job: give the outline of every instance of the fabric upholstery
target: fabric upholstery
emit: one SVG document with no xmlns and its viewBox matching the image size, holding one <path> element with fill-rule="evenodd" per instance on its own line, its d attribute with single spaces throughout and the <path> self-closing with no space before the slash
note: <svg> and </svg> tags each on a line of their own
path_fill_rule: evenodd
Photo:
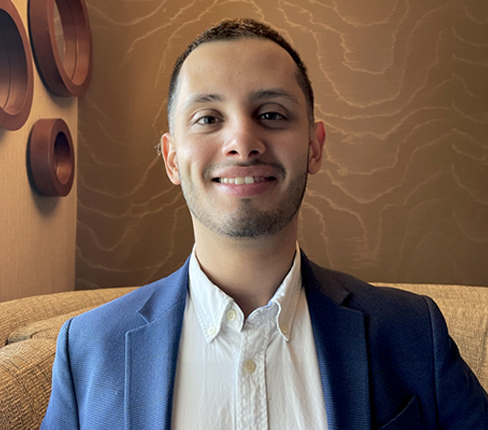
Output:
<svg viewBox="0 0 488 430">
<path fill-rule="evenodd" d="M 114 299 L 134 289 L 129 287 L 124 289 L 116 288 L 68 292 L 46 295 L 36 296 L 0 303 L 0 346 L 5 345 L 10 334 L 16 328 L 59 315 L 93 306 L 97 306 Z"/>
<path fill-rule="evenodd" d="M 430 297 L 437 303 L 444 302 L 447 304 L 454 305 L 453 301 L 458 305 L 461 303 L 479 303 L 488 306 L 487 300 L 488 298 L 488 287 L 442 284 L 421 284 L 399 283 L 392 284 L 388 283 L 374 282 L 371 284 L 378 286 L 394 287 Z"/>
<path fill-rule="evenodd" d="M 66 320 L 92 309 L 97 306 L 94 306 L 71 312 L 51 318 L 43 320 L 24 326 L 18 328 L 11 333 L 8 338 L 7 344 L 23 341 L 33 338 L 41 338 L 50 339 L 56 341 L 59 331 Z"/>
<path fill-rule="evenodd" d="M 52 367 L 56 348 L 56 340 L 61 326 L 68 319 L 129 292 L 137 287 L 118 288 L 70 292 L 41 296 L 37 296 L 0 303 L 0 430 L 38 430 L 48 405 L 51 392 Z"/>
<path fill-rule="evenodd" d="M 51 371 L 55 353 L 55 341 L 47 339 L 34 339 L 13 344 L 0 349 L 0 430 L 21 430 L 38 429 L 46 410 L 51 390 Z"/>
</svg>

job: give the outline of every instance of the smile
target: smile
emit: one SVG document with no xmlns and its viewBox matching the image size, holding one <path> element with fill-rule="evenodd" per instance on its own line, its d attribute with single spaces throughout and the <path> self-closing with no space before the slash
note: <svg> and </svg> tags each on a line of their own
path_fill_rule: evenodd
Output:
<svg viewBox="0 0 488 430">
<path fill-rule="evenodd" d="M 224 178 L 215 178 L 214 181 L 217 182 L 225 184 L 234 184 L 238 185 L 253 184 L 257 182 L 262 182 L 264 181 L 274 179 L 272 178 L 246 176 L 246 177 Z"/>
</svg>

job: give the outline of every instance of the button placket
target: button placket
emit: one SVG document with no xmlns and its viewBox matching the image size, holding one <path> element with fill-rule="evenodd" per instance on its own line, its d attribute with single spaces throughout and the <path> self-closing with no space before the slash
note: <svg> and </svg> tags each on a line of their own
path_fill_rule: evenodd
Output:
<svg viewBox="0 0 488 430">
<path fill-rule="evenodd" d="M 264 430 L 268 428 L 268 417 L 266 393 L 265 362 L 266 350 L 271 332 L 271 328 L 273 321 L 268 319 L 259 317 L 256 321 L 247 321 L 242 333 L 242 338 L 238 374 L 237 401 L 238 416 L 237 429 L 241 430 L 248 429 Z"/>
</svg>

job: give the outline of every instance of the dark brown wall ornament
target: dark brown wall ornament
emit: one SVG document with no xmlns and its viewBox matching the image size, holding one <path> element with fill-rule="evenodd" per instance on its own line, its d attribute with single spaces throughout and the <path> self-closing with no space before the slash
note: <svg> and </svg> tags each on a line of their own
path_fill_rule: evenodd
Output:
<svg viewBox="0 0 488 430">
<path fill-rule="evenodd" d="M 91 78 L 92 50 L 91 32 L 86 7 L 83 0 L 29 0 L 29 21 L 30 33 L 35 57 L 39 72 L 48 88 L 55 94 L 61 96 L 81 96 L 86 92 Z M 61 24 L 58 31 L 56 17 L 60 18 Z"/>
<path fill-rule="evenodd" d="M 62 119 L 41 119 L 36 122 L 32 130 L 28 152 L 28 157 L 32 179 L 37 190 L 41 195 L 48 196 L 66 196 L 70 191 L 73 183 L 75 170 L 75 154 L 71 134 L 67 125 Z"/>
<path fill-rule="evenodd" d="M 33 74 L 32 55 L 27 35 L 19 13 L 10 0 L 0 0 L 0 126 L 9 130 L 16 130 L 22 127 L 28 118 L 31 109 L 33 97 Z"/>
</svg>

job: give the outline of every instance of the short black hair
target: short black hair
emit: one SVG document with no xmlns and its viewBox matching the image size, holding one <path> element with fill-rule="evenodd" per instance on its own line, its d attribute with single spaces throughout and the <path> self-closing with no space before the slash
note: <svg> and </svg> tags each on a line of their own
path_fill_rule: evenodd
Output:
<svg viewBox="0 0 488 430">
<path fill-rule="evenodd" d="M 270 40 L 277 44 L 287 51 L 294 61 L 297 67 L 297 81 L 305 96 L 307 107 L 307 113 L 310 125 L 314 123 L 314 98 L 313 91 L 306 67 L 295 49 L 276 30 L 265 24 L 252 19 L 228 19 L 220 22 L 208 28 L 191 42 L 175 63 L 171 77 L 168 95 L 167 104 L 168 121 L 171 128 L 172 119 L 176 100 L 176 94 L 178 82 L 178 78 L 183 64 L 188 57 L 196 48 L 205 43 L 216 41 L 223 41 L 243 39 L 265 39 Z"/>
</svg>

